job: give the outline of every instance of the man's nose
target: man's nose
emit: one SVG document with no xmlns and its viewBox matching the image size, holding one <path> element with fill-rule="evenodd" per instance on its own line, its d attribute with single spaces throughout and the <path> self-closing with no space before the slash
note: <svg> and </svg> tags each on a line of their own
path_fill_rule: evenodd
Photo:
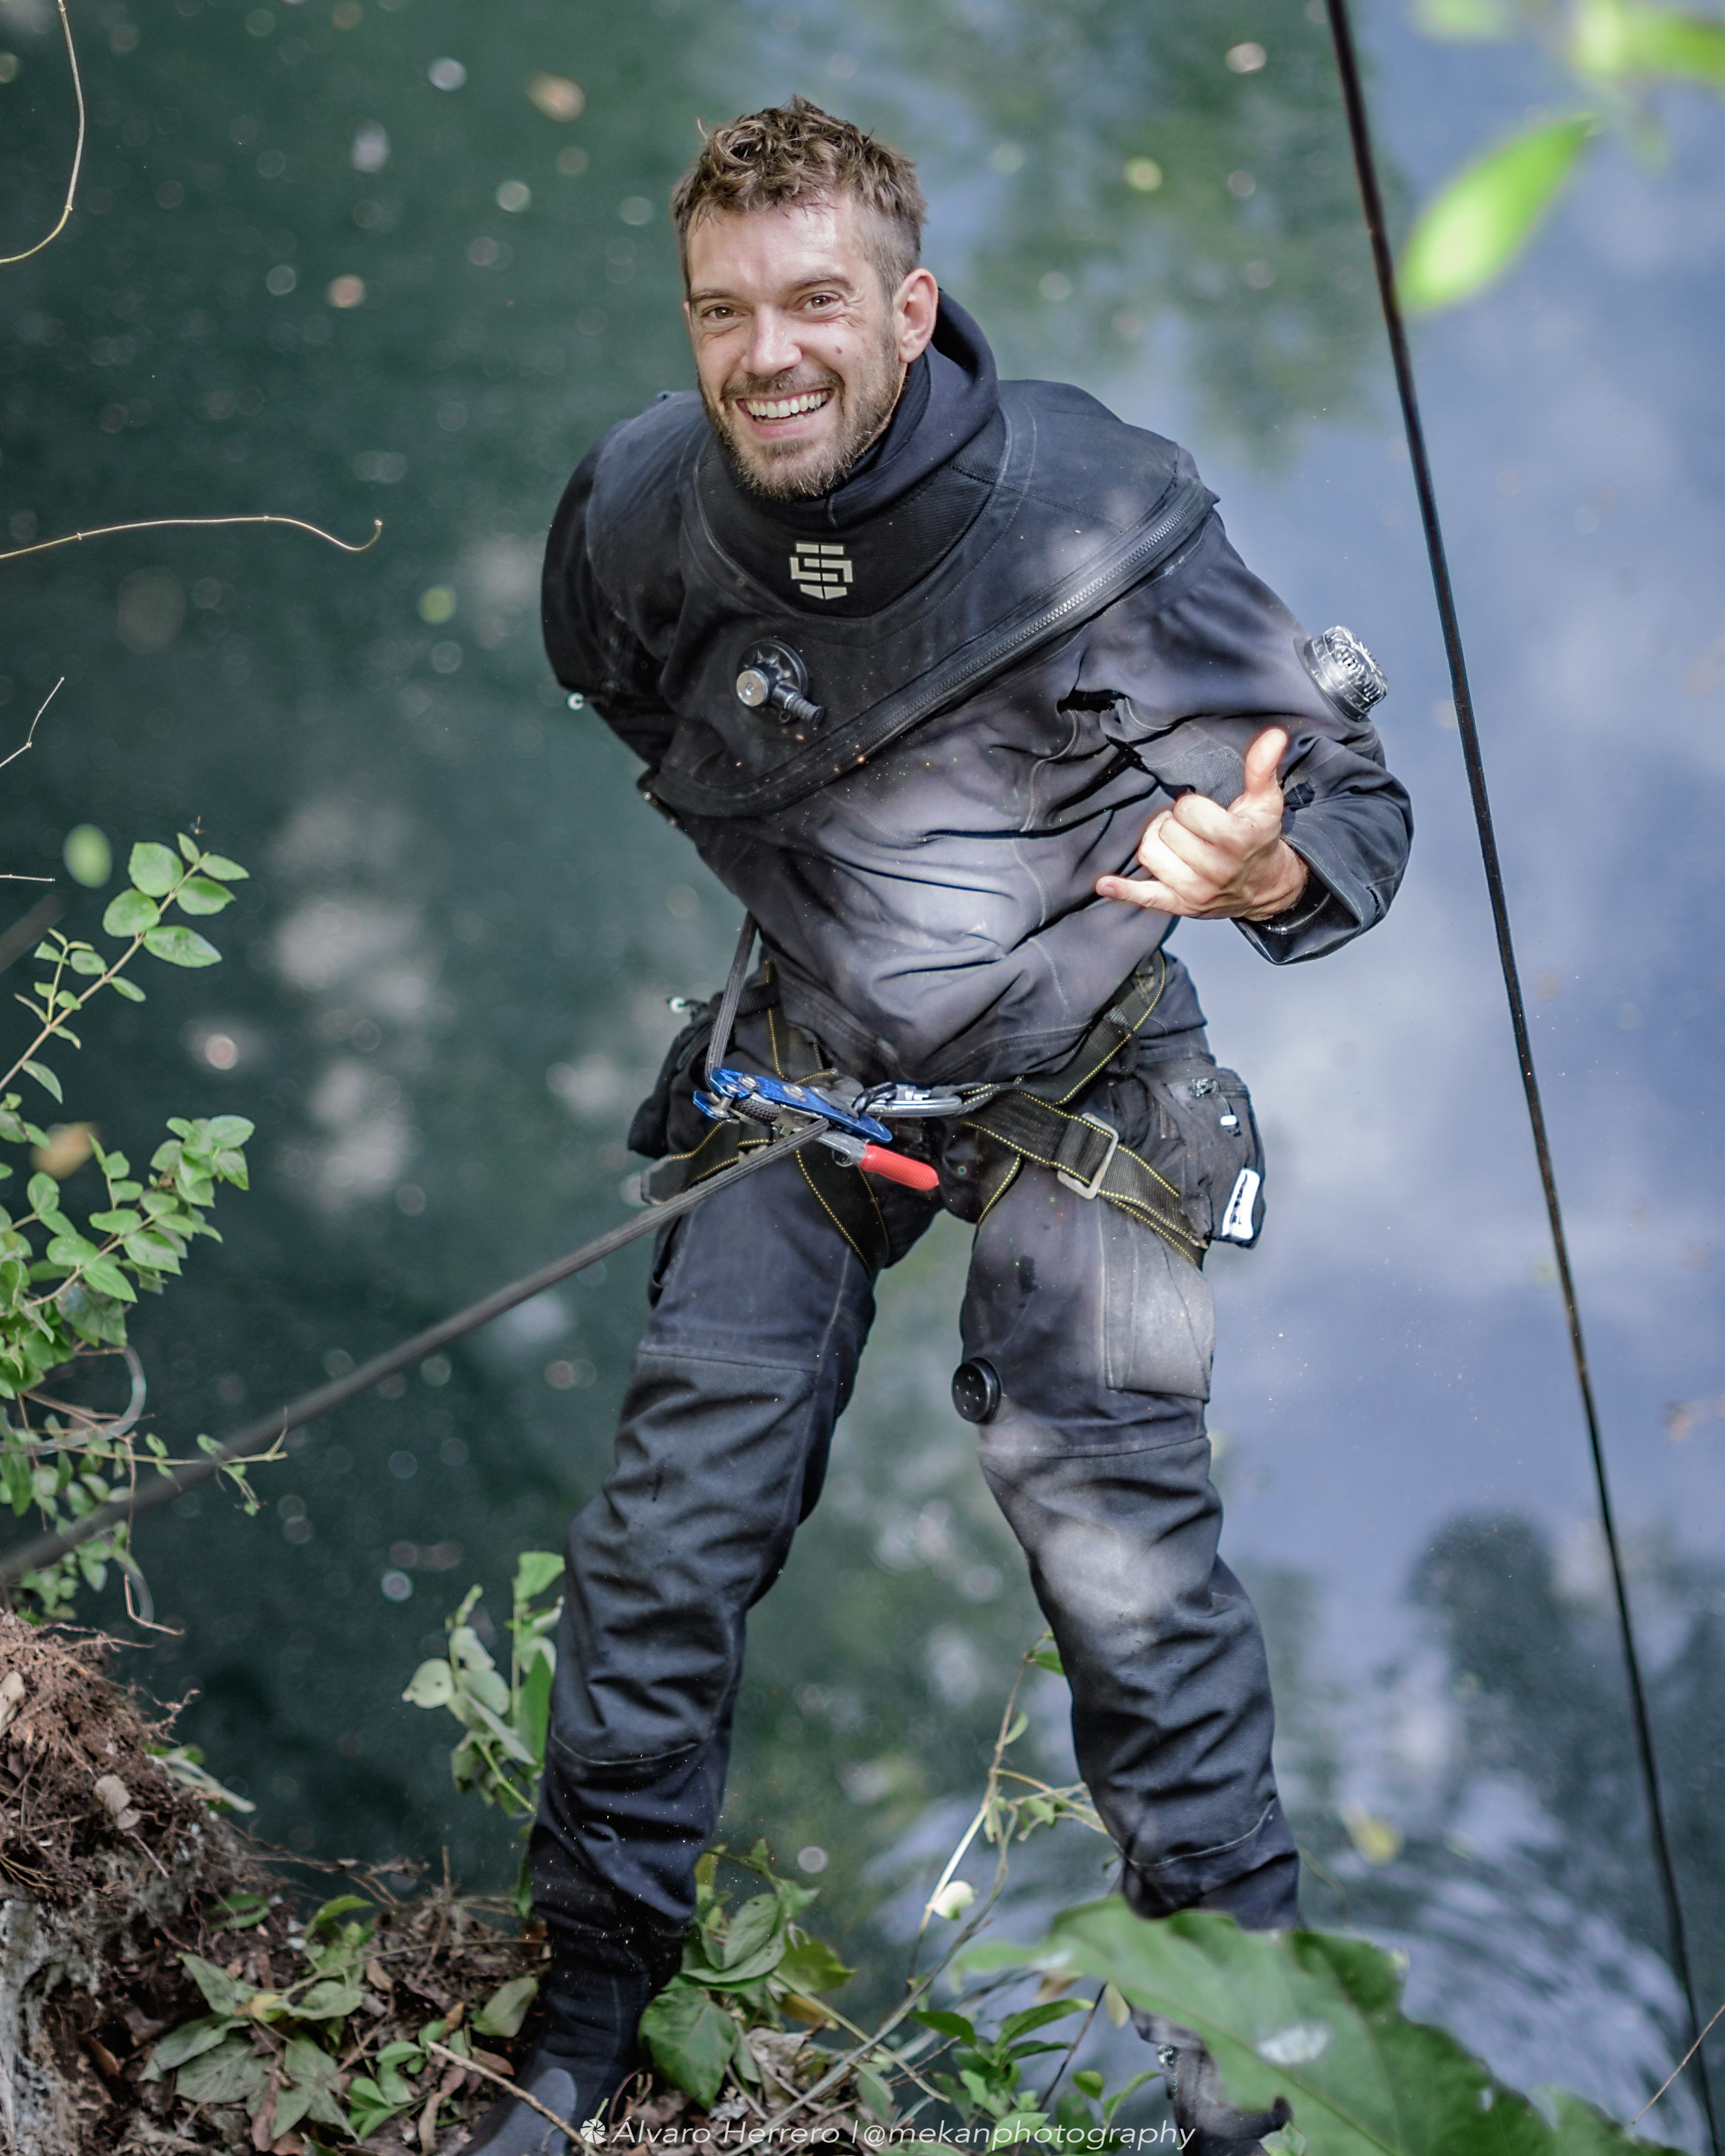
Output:
<svg viewBox="0 0 1725 2156">
<path fill-rule="evenodd" d="M 750 372 L 757 377 L 769 379 L 793 368 L 801 358 L 801 349 L 788 316 L 775 309 L 761 309 L 753 317 L 747 365 Z"/>
</svg>

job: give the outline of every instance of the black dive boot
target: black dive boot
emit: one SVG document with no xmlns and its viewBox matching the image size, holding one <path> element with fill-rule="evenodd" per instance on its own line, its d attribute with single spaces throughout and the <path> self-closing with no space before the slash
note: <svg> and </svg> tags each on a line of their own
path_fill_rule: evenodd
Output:
<svg viewBox="0 0 1725 2156">
<path fill-rule="evenodd" d="M 1286 2099 L 1279 2096 L 1271 2110 L 1246 2114 L 1230 2102 L 1219 2069 L 1196 2033 L 1161 2016 L 1135 2010 L 1132 2017 L 1140 2034 L 1154 2046 L 1167 2084 L 1183 2156 L 1262 2156 L 1262 2138 L 1288 2123 L 1293 2114 Z"/>
<path fill-rule="evenodd" d="M 624 1922 L 599 1931 L 552 1920 L 552 1958 L 543 1993 L 547 2019 L 538 2044 L 515 2079 L 546 2108 L 578 2129 L 589 2120 L 604 2121 L 618 2093 L 639 2068 L 635 2037 L 641 2014 L 680 1966 L 682 1933 Z M 439 2156 L 564 2156 L 569 2140 L 542 2113 L 512 2097 L 505 2097 L 470 2128 L 459 2128 L 439 2145 Z"/>
</svg>

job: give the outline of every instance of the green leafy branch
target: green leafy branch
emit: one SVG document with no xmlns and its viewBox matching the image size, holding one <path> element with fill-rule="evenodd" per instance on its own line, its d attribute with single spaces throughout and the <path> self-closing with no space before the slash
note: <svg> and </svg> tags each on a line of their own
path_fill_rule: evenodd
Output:
<svg viewBox="0 0 1725 2156">
<path fill-rule="evenodd" d="M 92 945 L 54 932 L 36 949 L 35 958 L 52 969 L 49 980 L 34 983 L 35 995 L 16 998 L 38 1019 L 40 1030 L 0 1079 L 2 1089 L 22 1072 L 38 1081 L 58 1103 L 64 1098 L 58 1077 L 36 1060 L 51 1039 L 82 1047 L 67 1021 L 105 987 L 133 1002 L 146 1001 L 145 993 L 123 974 L 141 950 L 177 967 L 198 968 L 220 962 L 220 952 L 198 932 L 162 918 L 171 906 L 194 916 L 215 914 L 232 901 L 227 883 L 248 879 L 249 871 L 223 857 L 203 851 L 192 838 L 179 834 L 180 859 L 165 845 L 145 842 L 133 846 L 127 869 L 131 887 L 111 901 L 103 918 L 104 933 L 130 939 L 120 956 L 106 961 Z M 91 979 L 81 994 L 66 984 L 68 975 Z"/>
<path fill-rule="evenodd" d="M 1650 162 L 1664 156 L 1665 139 L 1651 107 L 1651 92 L 1663 85 L 1686 85 L 1725 94 L 1725 19 L 1635 0 L 1420 0 L 1415 18 L 1430 36 L 1450 41 L 1500 41 L 1531 35 L 1588 96 L 1589 109 L 1530 125 L 1445 183 L 1420 214 L 1404 248 L 1396 280 L 1403 305 L 1410 312 L 1436 311 L 1472 297 L 1499 278 L 1527 244 L 1596 139 L 1615 127 Z"/>
<path fill-rule="evenodd" d="M 0 1494 L 19 1517 L 33 1507 L 49 1530 L 84 1516 L 135 1482 L 139 1455 L 134 1430 L 144 1402 L 142 1373 L 127 1341 L 127 1308 L 179 1273 L 196 1238 L 222 1239 L 208 1218 L 218 1183 L 249 1187 L 244 1146 L 254 1129 L 244 1117 L 169 1118 L 170 1137 L 154 1152 L 146 1176 L 135 1176 L 126 1154 L 105 1148 L 90 1125 L 75 1127 L 74 1168 L 93 1157 L 104 1183 L 102 1203 L 79 1224 L 64 1206 L 60 1182 L 42 1165 L 27 1181 L 27 1209 L 15 1215 L 0 1207 Z M 83 1047 L 69 1021 L 105 988 L 133 1002 L 145 996 L 125 971 L 141 952 L 182 968 L 217 963 L 221 954 L 197 931 L 162 917 L 170 906 L 193 916 L 220 911 L 248 871 L 182 834 L 178 850 L 146 843 L 132 848 L 128 887 L 106 908 L 103 932 L 126 941 L 115 957 L 55 932 L 35 952 L 44 973 L 19 1000 L 37 1024 L 33 1037 L 0 1080 L 2 1088 L 22 1073 L 61 1101 L 61 1082 L 40 1057 L 51 1044 Z M 136 1581 L 126 1528 L 119 1526 L 23 1582 L 45 1615 L 64 1615 L 82 1584 L 99 1590 L 115 1561 Z M 132 1370 L 132 1399 L 122 1414 L 105 1414 L 65 1402 L 44 1389 L 80 1358 L 124 1356 Z M 23 1115 L 18 1092 L 0 1091 L 0 1143 L 34 1147 L 38 1163 L 54 1159 L 51 1136 Z M 163 1471 L 175 1465 L 161 1438 L 143 1436 L 143 1449 Z M 256 1502 L 240 1466 L 226 1471 L 252 1509 Z M 12 1179 L 14 1169 L 0 1162 L 0 1179 Z"/>
<path fill-rule="evenodd" d="M 445 1623 L 449 1642 L 445 1656 L 423 1661 L 402 1697 L 408 1702 L 425 1709 L 446 1708 L 460 1724 L 465 1733 L 451 1752 L 451 1770 L 458 1790 L 475 1790 L 484 1801 L 523 1821 L 523 1835 L 535 1813 L 543 1766 L 556 1651 L 550 1635 L 561 1613 L 561 1600 L 545 1607 L 541 1599 L 562 1577 L 563 1560 L 557 1553 L 527 1551 L 516 1562 L 508 1630 L 511 1645 L 509 1676 L 506 1681 L 470 1619 L 484 1590 L 475 1584 Z M 531 1901 L 525 1853 L 513 1899 L 519 1915 L 529 1913 Z"/>
</svg>

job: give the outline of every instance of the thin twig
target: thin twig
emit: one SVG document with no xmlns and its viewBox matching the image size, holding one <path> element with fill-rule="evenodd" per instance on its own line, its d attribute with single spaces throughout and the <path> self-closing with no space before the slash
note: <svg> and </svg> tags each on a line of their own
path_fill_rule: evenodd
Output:
<svg viewBox="0 0 1725 2156">
<path fill-rule="evenodd" d="M 484 2066 L 473 2059 L 462 2057 L 434 2041 L 424 2041 L 424 2048 L 449 2061 L 492 2082 L 559 2128 L 573 2147 L 584 2147 L 580 2133 L 506 2076 Z"/>
<path fill-rule="evenodd" d="M 1065 2074 L 1094 2020 L 1101 2002 L 1100 1992 L 1097 1999 L 1091 2005 L 1089 2010 L 1061 2061 L 1059 2069 L 1053 2080 L 1038 2100 L 1041 2105 L 1050 2105 L 1054 2094 Z"/>
<path fill-rule="evenodd" d="M 90 539 L 148 530 L 252 525 L 279 525 L 304 531 L 350 554 L 367 551 L 382 535 L 382 520 L 374 517 L 372 534 L 363 542 L 347 542 L 307 521 L 275 513 L 251 513 L 231 516 L 168 517 L 141 520 L 76 531 L 0 552 L 0 564 Z"/>
<path fill-rule="evenodd" d="M 28 751 L 33 745 L 37 725 L 59 689 L 64 685 L 65 677 L 61 676 L 49 690 L 32 721 L 25 742 L 0 761 L 1 769 Z M 46 880 L 53 879 L 26 878 L 8 879 L 10 880 Z"/>
<path fill-rule="evenodd" d="M 0 266 L 11 266 L 25 261 L 52 244 L 64 228 L 72 213 L 86 138 L 87 126 L 84 90 L 65 0 L 55 0 L 66 45 L 77 108 L 78 123 L 75 147 L 64 203 L 58 221 L 45 237 L 22 253 L 0 259 Z"/>
<path fill-rule="evenodd" d="M 1663 2096 L 1700 2049 L 1707 2036 L 1725 2013 L 1725 2005 L 1722 2005 L 1702 2031 L 1678 2065 L 1659 2089 L 1630 2123 L 1631 2130 Z"/>
</svg>

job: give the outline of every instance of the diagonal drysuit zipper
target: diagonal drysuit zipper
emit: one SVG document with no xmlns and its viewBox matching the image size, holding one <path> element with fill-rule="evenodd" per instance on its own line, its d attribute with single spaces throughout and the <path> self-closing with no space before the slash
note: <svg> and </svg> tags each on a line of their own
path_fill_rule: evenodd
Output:
<svg viewBox="0 0 1725 2156">
<path fill-rule="evenodd" d="M 856 766 L 1069 625 L 1075 626 L 1144 578 L 1147 570 L 1168 567 L 1168 557 L 1198 531 L 1208 517 L 1214 498 L 1200 480 L 1194 479 L 1178 486 L 1167 503 L 1113 557 L 1060 598 L 959 653 L 929 673 L 906 697 L 816 743 L 801 757 L 757 781 L 725 787 L 709 786 L 686 774 L 660 772 L 651 781 L 651 797 L 670 808 L 695 814 L 740 816 L 765 814 L 788 806 Z"/>
</svg>

